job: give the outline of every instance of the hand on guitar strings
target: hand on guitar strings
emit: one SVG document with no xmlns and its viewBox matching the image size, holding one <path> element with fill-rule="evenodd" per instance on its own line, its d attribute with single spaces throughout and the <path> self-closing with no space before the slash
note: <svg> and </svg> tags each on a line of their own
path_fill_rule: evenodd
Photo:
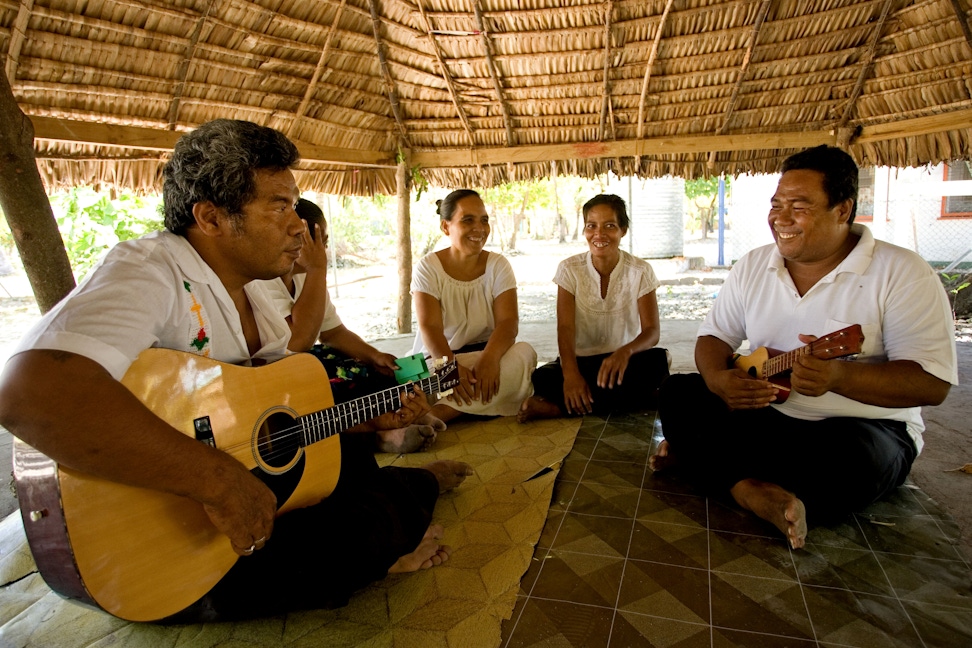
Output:
<svg viewBox="0 0 972 648">
<path fill-rule="evenodd" d="M 207 515 L 216 528 L 227 536 L 235 553 L 241 556 L 249 555 L 261 548 L 271 536 L 277 509 L 276 497 L 267 486 L 253 475 L 238 461 L 229 455 L 215 450 L 219 453 L 220 462 L 210 481 L 214 490 L 207 498 L 200 498 Z"/>
<path fill-rule="evenodd" d="M 819 358 L 812 354 L 799 355 L 794 362 L 790 379 L 792 390 L 803 395 L 817 397 L 834 390 L 841 382 L 849 363 L 833 361 L 829 359 Z M 805 344 L 809 344 L 817 340 L 816 336 L 800 334 L 798 339 Z"/>
<path fill-rule="evenodd" d="M 723 400 L 731 410 L 750 409 L 760 409 L 766 407 L 776 399 L 779 388 L 772 383 L 768 381 L 752 377 L 746 371 L 736 368 L 716 372 L 707 382 L 709 389 Z"/>
<path fill-rule="evenodd" d="M 399 392 L 402 406 L 393 412 L 388 412 L 372 420 L 374 431 L 392 430 L 408 426 L 431 409 L 425 394 L 414 382 L 410 387 L 406 386 Z"/>
</svg>

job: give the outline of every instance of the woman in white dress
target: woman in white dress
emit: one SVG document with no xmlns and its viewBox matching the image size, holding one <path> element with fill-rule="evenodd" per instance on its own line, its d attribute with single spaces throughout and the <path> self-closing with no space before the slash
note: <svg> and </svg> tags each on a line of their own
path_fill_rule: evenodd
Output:
<svg viewBox="0 0 972 648">
<path fill-rule="evenodd" d="M 613 411 L 630 411 L 653 407 L 658 386 L 668 376 L 670 361 L 667 350 L 656 347 L 660 337 L 660 324 L 655 291 L 660 284 L 650 264 L 619 249 L 630 225 L 624 201 L 616 195 L 601 194 L 588 201 L 583 208 L 588 252 L 569 257 L 559 264 L 554 280 L 558 287 L 557 309 L 558 359 L 537 369 L 533 376 L 534 395 L 524 401 L 517 417 L 521 423 L 532 419 L 589 414 L 606 415 Z"/>
<path fill-rule="evenodd" d="M 427 357 L 457 359 L 460 369 L 460 382 L 451 396 L 433 407 L 433 415 L 446 422 L 462 413 L 506 416 L 515 415 L 521 402 L 533 392 L 530 377 L 536 366 L 536 352 L 529 344 L 515 342 L 518 331 L 518 315 L 516 281 L 511 267 L 506 257 L 483 250 L 490 232 L 489 217 L 479 193 L 464 188 L 453 192 L 437 203 L 441 230 L 450 240 L 450 247 L 428 254 L 420 260 L 414 271 L 412 292 L 419 327 L 412 353 L 424 353 Z"/>
</svg>

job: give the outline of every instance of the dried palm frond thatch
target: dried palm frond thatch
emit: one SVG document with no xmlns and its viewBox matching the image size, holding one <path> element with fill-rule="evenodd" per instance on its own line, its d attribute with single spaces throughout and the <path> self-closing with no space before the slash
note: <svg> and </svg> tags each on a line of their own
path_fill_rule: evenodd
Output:
<svg viewBox="0 0 972 648">
<path fill-rule="evenodd" d="M 486 185 L 550 174 L 552 160 L 563 173 L 701 176 L 775 171 L 784 156 L 820 142 L 843 146 L 863 165 L 916 166 L 969 156 L 972 137 L 972 37 L 969 0 L 618 0 L 569 2 L 562 0 L 51 0 L 0 0 L 0 56 L 19 106 L 35 123 L 38 165 L 48 188 L 82 183 L 150 190 L 157 186 L 159 167 L 179 134 L 215 117 L 243 118 L 280 129 L 298 142 L 304 158 L 297 176 L 303 189 L 346 194 L 394 193 L 397 157 L 437 186 Z"/>
</svg>

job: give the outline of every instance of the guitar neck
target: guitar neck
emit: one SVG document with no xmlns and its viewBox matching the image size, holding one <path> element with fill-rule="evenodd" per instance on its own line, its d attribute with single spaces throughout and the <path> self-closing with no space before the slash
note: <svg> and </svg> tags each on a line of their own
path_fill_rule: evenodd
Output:
<svg viewBox="0 0 972 648">
<path fill-rule="evenodd" d="M 863 339 L 860 325 L 855 324 L 839 331 L 834 332 L 815 340 L 809 344 L 791 351 L 778 354 L 765 361 L 764 371 L 766 376 L 774 376 L 791 369 L 800 356 L 811 355 L 825 359 L 844 357 L 860 352 Z"/>
<path fill-rule="evenodd" d="M 411 384 L 401 385 L 368 395 L 315 412 L 297 418 L 301 428 L 302 445 L 305 447 L 323 440 L 383 414 L 399 409 L 402 405 L 400 393 L 403 389 L 408 391 L 412 389 Z M 436 394 L 439 390 L 440 382 L 438 374 L 415 382 L 424 393 Z"/>
<path fill-rule="evenodd" d="M 774 376 L 789 370 L 793 367 L 798 357 L 813 353 L 812 343 L 803 347 L 771 357 L 765 363 L 765 375 L 770 376 Z"/>
</svg>

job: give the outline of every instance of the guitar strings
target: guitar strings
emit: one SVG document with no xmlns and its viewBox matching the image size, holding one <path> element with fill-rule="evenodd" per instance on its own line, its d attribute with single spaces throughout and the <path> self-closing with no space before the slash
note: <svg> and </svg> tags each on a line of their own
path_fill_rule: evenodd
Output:
<svg viewBox="0 0 972 648">
<path fill-rule="evenodd" d="M 230 452 L 251 446 L 255 448 L 260 459 L 265 463 L 272 464 L 273 460 L 292 454 L 296 457 L 300 449 L 345 431 L 358 424 L 372 418 L 356 420 L 355 417 L 367 414 L 369 410 L 391 405 L 385 413 L 402 407 L 401 391 L 408 392 L 412 385 L 418 385 L 422 391 L 438 392 L 441 385 L 440 377 L 436 375 L 416 383 L 409 383 L 371 394 L 321 410 L 298 416 L 294 419 L 294 425 L 264 432 L 262 424 L 256 434 L 258 439 L 256 443 L 244 442 L 223 446 L 217 446 L 221 451 Z M 302 436 L 305 431 L 318 433 L 324 432 L 317 438 L 300 439 L 295 447 L 289 443 L 293 436 Z M 287 446 L 278 450 L 269 448 L 282 444 Z M 372 400 L 370 404 L 359 407 L 355 405 Z M 333 423 L 333 430 L 326 429 L 328 423 Z M 327 413 L 338 414 L 329 418 Z"/>
</svg>

